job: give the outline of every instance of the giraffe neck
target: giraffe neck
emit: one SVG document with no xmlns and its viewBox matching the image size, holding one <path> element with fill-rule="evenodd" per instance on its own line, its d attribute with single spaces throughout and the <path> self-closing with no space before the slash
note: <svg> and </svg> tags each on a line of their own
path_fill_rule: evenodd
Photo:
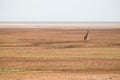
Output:
<svg viewBox="0 0 120 80">
<path fill-rule="evenodd" d="M 86 35 L 88 36 L 89 32 L 89 30 Z"/>
</svg>

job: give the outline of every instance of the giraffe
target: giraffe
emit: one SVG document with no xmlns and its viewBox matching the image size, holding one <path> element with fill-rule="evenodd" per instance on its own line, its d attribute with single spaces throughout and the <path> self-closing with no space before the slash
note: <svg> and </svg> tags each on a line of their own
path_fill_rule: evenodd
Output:
<svg viewBox="0 0 120 80">
<path fill-rule="evenodd" d="M 90 31 L 89 27 L 85 36 L 84 35 L 84 40 L 89 40 L 89 36 L 88 36 Z"/>
</svg>

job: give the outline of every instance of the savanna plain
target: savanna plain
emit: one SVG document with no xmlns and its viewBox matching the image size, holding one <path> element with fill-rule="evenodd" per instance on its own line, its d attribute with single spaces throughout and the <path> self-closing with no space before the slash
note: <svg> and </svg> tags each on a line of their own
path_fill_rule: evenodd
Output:
<svg viewBox="0 0 120 80">
<path fill-rule="evenodd" d="M 0 28 L 0 80 L 120 80 L 120 28 L 114 29 L 90 29 L 90 31 L 89 36 L 90 40 L 86 41 L 83 40 L 87 30 L 82 28 L 71 28 L 73 29 L 66 28 L 68 29 L 60 28 Z"/>
</svg>

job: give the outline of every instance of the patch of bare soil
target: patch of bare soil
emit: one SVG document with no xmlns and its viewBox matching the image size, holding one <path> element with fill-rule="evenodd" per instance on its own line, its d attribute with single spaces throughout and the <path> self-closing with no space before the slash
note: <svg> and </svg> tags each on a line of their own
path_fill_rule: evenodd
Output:
<svg viewBox="0 0 120 80">
<path fill-rule="evenodd" d="M 117 74 L 109 73 L 105 74 L 104 72 L 104 74 L 90 73 L 92 74 L 88 73 L 70 73 L 64 72 L 66 73 L 56 72 L 46 72 L 36 73 L 32 72 L 34 73 L 23 73 L 19 74 L 21 73 L 16 74 L 12 73 L 12 74 L 7 73 L 9 74 L 0 74 L 0 80 L 119 80 L 120 78 L 120 74 L 116 73 Z"/>
</svg>

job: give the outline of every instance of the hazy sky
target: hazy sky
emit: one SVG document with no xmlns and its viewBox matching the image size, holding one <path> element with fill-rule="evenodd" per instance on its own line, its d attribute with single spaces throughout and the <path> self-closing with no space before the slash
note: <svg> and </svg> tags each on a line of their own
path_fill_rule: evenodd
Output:
<svg viewBox="0 0 120 80">
<path fill-rule="evenodd" d="M 120 21 L 120 0 L 0 0 L 0 21 L 118 21 L 116 22 Z"/>
</svg>

